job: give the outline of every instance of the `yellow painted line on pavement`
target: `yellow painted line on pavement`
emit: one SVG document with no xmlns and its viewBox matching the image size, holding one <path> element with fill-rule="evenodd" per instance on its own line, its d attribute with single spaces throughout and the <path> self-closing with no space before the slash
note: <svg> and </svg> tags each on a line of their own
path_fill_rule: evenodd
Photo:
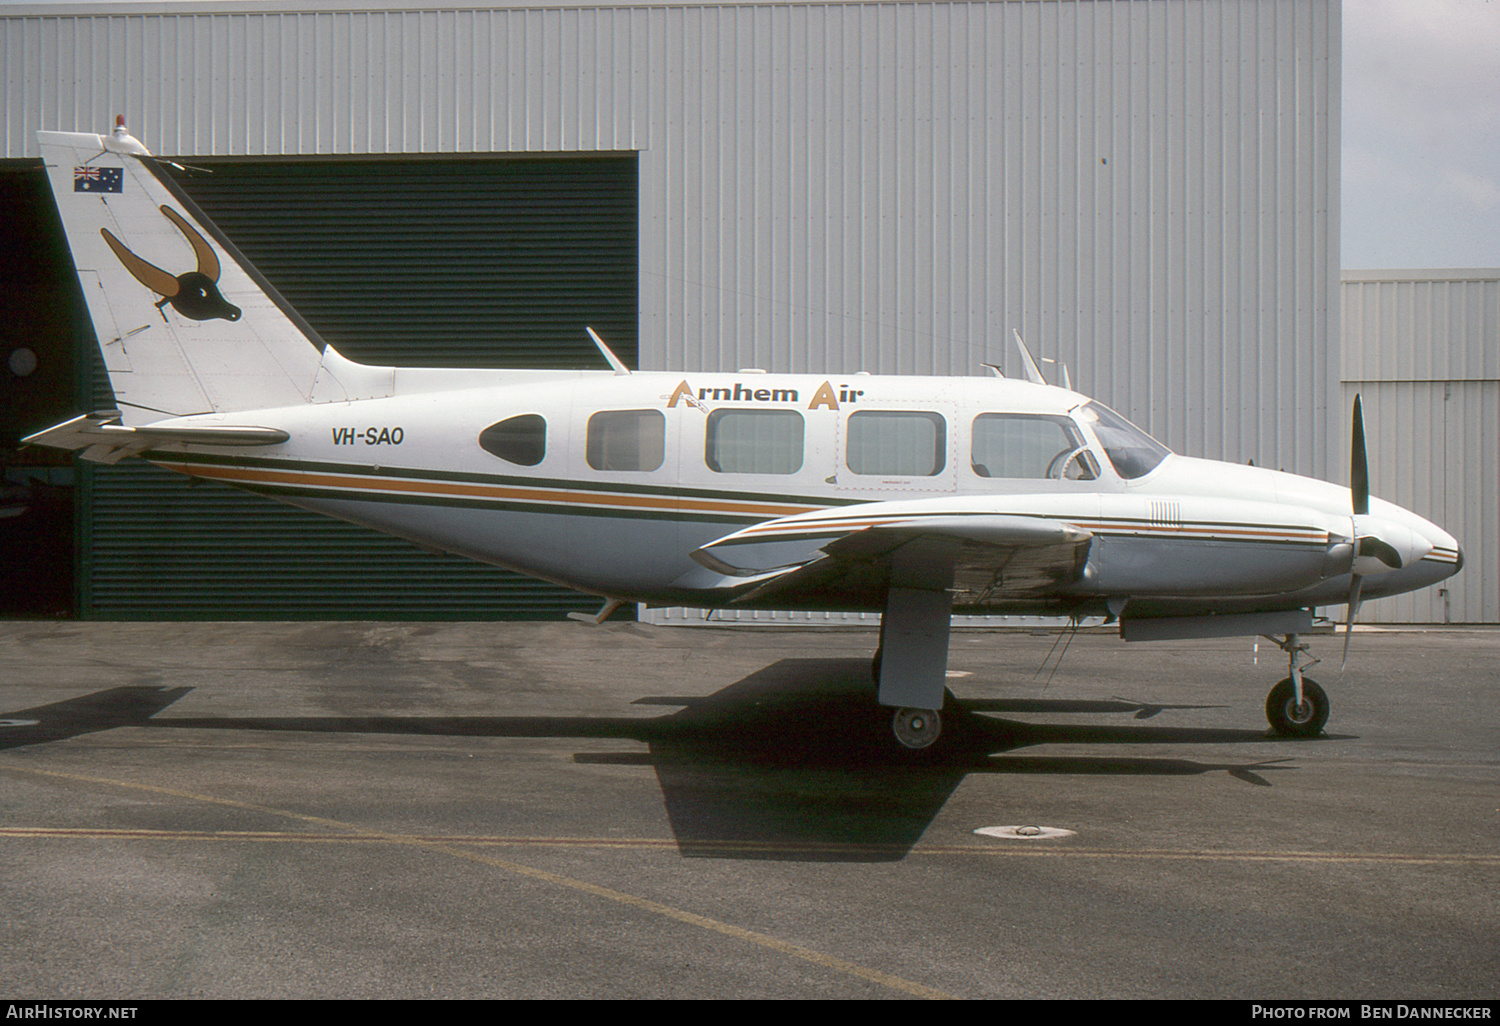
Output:
<svg viewBox="0 0 1500 1026">
<path fill-rule="evenodd" d="M 954 997 L 936 989 L 777 938 L 651 900 L 556 873 L 484 854 L 459 846 L 470 842 L 460 839 L 435 839 L 370 829 L 336 820 L 237 800 L 209 796 L 163 786 L 80 775 L 31 767 L 0 766 L 0 770 L 43 776 L 80 783 L 110 786 L 268 814 L 348 832 L 347 840 L 368 840 L 409 846 L 496 868 L 577 891 L 751 944 L 900 992 L 909 996 L 930 999 L 946 999 Z M 233 832 L 205 832 L 198 836 L 188 832 L 163 832 L 167 838 L 197 836 L 246 840 L 266 837 L 251 831 L 237 837 Z M 86 831 L 72 836 L 161 836 L 149 831 Z M 70 836 L 70 831 L 17 832 L 13 829 L 0 831 L 0 836 Z"/>
<path fill-rule="evenodd" d="M 1009 844 L 918 845 L 910 848 L 882 845 L 702 838 L 685 841 L 675 838 L 589 837 L 562 837 L 511 835 L 404 835 L 373 832 L 338 823 L 345 833 L 320 833 L 281 831 L 205 831 L 103 828 L 0 827 L 0 840 L 25 838 L 178 840 L 259 843 L 448 845 L 552 849 L 628 849 L 645 850 L 710 849 L 723 852 L 807 854 L 878 855 L 898 850 L 909 856 L 953 856 L 1170 861 L 1278 862 L 1463 865 L 1500 865 L 1500 853 L 1415 853 L 1215 850 L 1207 849 L 1088 849 L 1060 846 L 1043 847 L 1047 841 Z M 284 815 L 297 814 L 271 809 L 259 810 Z M 202 798 L 207 801 L 232 804 L 219 799 Z M 131 787 L 147 786 L 112 782 Z"/>
</svg>

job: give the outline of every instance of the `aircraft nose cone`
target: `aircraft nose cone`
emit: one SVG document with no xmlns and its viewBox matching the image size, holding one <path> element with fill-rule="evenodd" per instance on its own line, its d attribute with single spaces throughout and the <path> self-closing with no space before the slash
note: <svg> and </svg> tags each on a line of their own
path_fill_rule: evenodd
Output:
<svg viewBox="0 0 1500 1026">
<path fill-rule="evenodd" d="M 1443 576 L 1450 577 L 1460 572 L 1463 568 L 1465 561 L 1463 550 L 1452 536 L 1444 533 L 1442 537 L 1434 546 L 1434 551 L 1437 559 L 1442 559 L 1448 552 L 1452 552 L 1451 567 Z"/>
<path fill-rule="evenodd" d="M 1451 569 L 1443 576 L 1451 576 L 1458 573 L 1465 564 L 1464 554 L 1456 538 L 1446 531 L 1434 525 L 1432 530 L 1426 533 L 1432 544 L 1432 557 L 1440 561 L 1451 561 Z"/>
</svg>

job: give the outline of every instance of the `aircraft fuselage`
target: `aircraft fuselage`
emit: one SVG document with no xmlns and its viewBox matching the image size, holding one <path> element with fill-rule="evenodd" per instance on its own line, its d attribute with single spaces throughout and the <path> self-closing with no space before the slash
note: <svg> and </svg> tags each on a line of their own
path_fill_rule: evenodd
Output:
<svg viewBox="0 0 1500 1026">
<path fill-rule="evenodd" d="M 1017 335 L 1027 378 L 630 372 L 595 334 L 607 372 L 429 370 L 357 365 L 323 341 L 119 121 L 111 136 L 40 131 L 37 140 L 119 409 L 76 417 L 25 439 L 108 463 L 136 455 L 174 470 L 244 488 L 441 549 L 607 597 L 601 618 L 619 601 L 720 607 L 881 611 L 881 634 L 874 665 L 877 703 L 896 709 L 891 727 L 901 745 L 920 750 L 939 737 L 950 617 L 954 609 L 1117 616 L 1125 640 L 1262 634 L 1283 636 L 1291 674 L 1268 697 L 1267 717 L 1277 731 L 1313 736 L 1328 718 L 1326 695 L 1301 675 L 1312 606 L 1346 604 L 1351 624 L 1362 599 L 1421 588 L 1457 572 L 1462 558 L 1452 536 L 1413 513 L 1370 498 L 1361 411 L 1355 402 L 1350 489 L 1278 472 L 1177 456 L 1108 408 L 1072 390 L 1048 386 Z"/>
<path fill-rule="evenodd" d="M 1220 608 L 1291 608 L 1341 601 L 1349 583 L 1336 544 L 1351 535 L 1349 489 L 1285 473 L 1158 452 L 1120 454 L 1117 438 L 1100 438 L 1096 404 L 1077 392 L 1010 379 L 899 376 L 475 371 L 455 390 L 453 372 L 397 369 L 371 385 L 350 369 L 350 391 L 383 387 L 393 395 L 173 420 L 172 426 L 247 424 L 284 430 L 287 442 L 253 450 L 169 445 L 148 457 L 163 466 L 276 496 L 296 505 L 378 528 L 418 542 L 584 590 L 643 602 L 713 606 L 728 600 L 730 582 L 689 555 L 739 528 L 781 518 L 880 502 L 888 513 L 910 508 L 928 516 L 1024 515 L 1077 526 L 1095 537 L 1082 578 L 1058 594 L 985 594 L 981 583 L 958 581 L 956 606 L 1015 612 L 1075 608 L 1115 595 Z M 1382 503 L 1376 512 L 1429 542 L 1430 553 L 1371 582 L 1368 595 L 1409 589 L 1418 577 L 1440 579 L 1453 571 L 1458 546 L 1445 531 L 1397 507 Z M 816 606 L 869 609 L 879 600 L 829 593 Z"/>
</svg>

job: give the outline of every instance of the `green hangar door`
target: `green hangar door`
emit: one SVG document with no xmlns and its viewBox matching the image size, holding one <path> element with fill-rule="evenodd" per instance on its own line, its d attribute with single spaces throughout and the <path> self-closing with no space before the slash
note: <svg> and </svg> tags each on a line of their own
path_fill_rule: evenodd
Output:
<svg viewBox="0 0 1500 1026">
<path fill-rule="evenodd" d="M 637 162 L 634 154 L 608 156 L 314 161 L 179 159 L 185 168 L 172 171 L 184 189 L 327 342 L 356 361 L 405 366 L 556 368 L 604 368 L 584 329 L 592 325 L 632 367 L 637 353 Z M 82 465 L 79 488 L 77 612 L 84 618 L 527 618 L 596 608 L 597 599 L 456 557 L 430 554 L 406 542 L 216 485 L 201 485 L 134 459 L 116 466 Z M 92 338 L 83 341 L 94 367 L 92 409 L 113 403 Z"/>
</svg>

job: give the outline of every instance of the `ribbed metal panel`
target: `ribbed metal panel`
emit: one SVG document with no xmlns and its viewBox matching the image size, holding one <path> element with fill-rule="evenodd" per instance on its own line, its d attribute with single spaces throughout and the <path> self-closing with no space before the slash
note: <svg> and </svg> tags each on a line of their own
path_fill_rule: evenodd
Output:
<svg viewBox="0 0 1500 1026">
<path fill-rule="evenodd" d="M 1368 603 L 1361 613 L 1361 623 L 1494 623 L 1500 620 L 1500 533 L 1496 520 L 1500 505 L 1500 479 L 1487 441 L 1500 436 L 1500 381 L 1463 382 L 1381 382 L 1345 383 L 1345 393 L 1350 405 L 1356 390 L 1362 394 L 1370 455 L 1372 493 L 1406 507 L 1443 525 L 1460 542 L 1466 563 L 1462 572 L 1436 588 Z"/>
<path fill-rule="evenodd" d="M 664 8 L 665 71 L 652 77 L 651 110 L 674 118 L 643 155 L 643 365 L 968 374 L 983 360 L 1003 360 L 1019 372 L 1007 341 L 1014 326 L 1044 355 L 1068 362 L 1076 383 L 1110 401 L 1183 451 L 1323 472 L 1337 375 L 1335 238 L 1328 212 L 1337 207 L 1338 13 L 1336 5 L 1313 3 L 1041 3 Z"/>
<path fill-rule="evenodd" d="M 1337 428 L 1337 240 L 1340 11 L 1335 0 L 997 0 L 993 2 L 819 3 L 325 12 L 168 13 L 111 4 L 108 15 L 4 18 L 6 153 L 34 154 L 34 130 L 105 126 L 118 110 L 156 152 L 207 155 L 592 150 L 641 150 L 641 365 L 650 368 L 975 373 L 981 360 L 1013 361 L 1005 341 L 1016 327 L 1046 356 L 1067 361 L 1076 381 L 1184 451 L 1324 474 Z"/>
<path fill-rule="evenodd" d="M 1500 269 L 1344 271 L 1342 295 L 1344 355 L 1343 376 L 1346 381 L 1461 381 L 1500 380 Z"/>
<path fill-rule="evenodd" d="M 605 365 L 583 327 L 594 326 L 629 365 L 636 363 L 636 157 L 630 156 L 451 160 L 233 161 L 193 160 L 194 171 L 177 177 L 189 194 L 327 341 L 348 357 L 365 362 L 409 366 L 600 368 Z"/>
<path fill-rule="evenodd" d="M 1018 366 L 1005 341 L 1016 327 L 1041 355 L 1069 363 L 1075 384 L 1109 402 L 1180 451 L 1324 475 L 1341 473 L 1337 302 L 1340 7 L 1333 0 L 993 0 L 989 2 L 811 3 L 305 12 L 109 5 L 95 15 L 1 17 L 6 155 L 33 154 L 35 129 L 103 128 L 118 111 L 156 152 L 204 156 L 639 150 L 641 367 L 974 374 L 983 360 Z"/>
<path fill-rule="evenodd" d="M 595 610 L 597 599 L 458 557 L 429 554 L 402 540 L 288 507 L 264 498 L 216 486 L 198 486 L 182 476 L 134 461 L 128 465 L 90 468 L 90 544 L 84 563 L 80 615 L 92 619 L 210 618 L 351 619 L 363 618 L 486 619 L 558 617 L 566 610 Z"/>
<path fill-rule="evenodd" d="M 623 157 L 445 161 L 193 162 L 197 171 L 180 177 L 186 191 L 327 340 L 352 359 L 420 366 L 601 366 L 603 362 L 581 328 L 592 323 L 632 362 L 635 354 L 635 157 Z M 90 467 L 82 479 L 84 531 L 79 614 L 90 618 L 189 617 L 535 617 L 596 607 L 592 597 L 455 557 L 432 555 L 402 541 L 217 485 L 196 486 L 183 477 L 133 461 L 117 467 Z M 108 408 L 110 392 L 91 338 L 86 356 L 95 371 L 94 408 Z"/>
<path fill-rule="evenodd" d="M 1343 289 L 1344 406 L 1347 411 L 1355 393 L 1361 393 L 1370 448 L 1372 492 L 1442 524 L 1460 540 L 1466 568 L 1443 586 L 1370 604 L 1360 617 L 1368 622 L 1500 623 L 1500 476 L 1488 442 L 1500 436 L 1500 269 L 1404 271 L 1345 271 Z"/>
<path fill-rule="evenodd" d="M 107 4 L 96 14 L 4 18 L 6 156 L 36 155 L 34 131 L 66 124 L 70 130 L 106 129 L 115 113 L 128 112 L 133 131 L 157 153 L 249 155 L 588 150 L 620 151 L 644 148 L 634 133 L 642 118 L 640 82 L 649 69 L 642 28 L 653 15 L 646 9 L 463 10 L 277 11 L 252 3 L 244 11 L 200 6 L 195 13 L 160 13 L 159 5 Z"/>
</svg>

